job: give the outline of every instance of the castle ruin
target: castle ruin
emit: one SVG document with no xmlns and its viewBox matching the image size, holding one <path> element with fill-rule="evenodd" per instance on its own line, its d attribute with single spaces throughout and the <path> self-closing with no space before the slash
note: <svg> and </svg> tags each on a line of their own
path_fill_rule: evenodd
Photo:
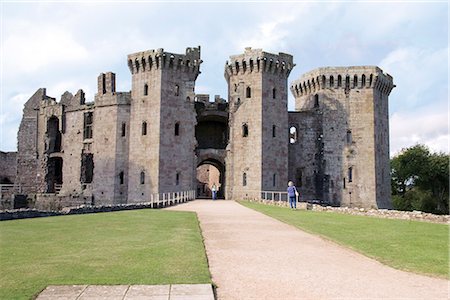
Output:
<svg viewBox="0 0 450 300">
<path fill-rule="evenodd" d="M 273 54 L 257 49 L 246 48 L 243 54 L 231 56 L 225 65 L 225 78 L 228 84 L 228 101 L 216 96 L 211 103 L 208 95 L 195 94 L 195 82 L 200 72 L 201 60 L 199 48 L 186 48 L 185 54 L 170 53 L 160 49 L 129 54 L 127 60 L 132 79 L 131 92 L 117 92 L 115 74 L 111 72 L 99 74 L 95 101 L 87 102 L 81 89 L 74 95 L 66 91 L 59 101 L 46 95 L 45 88 L 38 89 L 25 105 L 18 135 L 18 152 L 14 154 L 0 156 L 2 165 L 13 157 L 15 163 L 8 162 L 0 174 L 10 178 L 23 194 L 34 197 L 36 203 L 60 202 L 62 206 L 85 204 L 114 204 L 147 202 L 152 197 L 161 193 L 179 193 L 189 191 L 204 194 L 197 178 L 208 177 L 203 165 L 214 166 L 218 171 L 216 175 L 220 196 L 229 199 L 261 198 L 263 192 L 285 192 L 288 180 L 292 180 L 300 191 L 302 200 L 332 205 L 381 208 L 391 208 L 390 191 L 388 97 L 394 85 L 392 77 L 375 66 L 319 68 L 305 74 L 288 85 L 288 77 L 295 65 L 291 55 L 283 53 Z M 289 89 L 295 98 L 295 111 L 289 112 L 287 106 Z"/>
</svg>

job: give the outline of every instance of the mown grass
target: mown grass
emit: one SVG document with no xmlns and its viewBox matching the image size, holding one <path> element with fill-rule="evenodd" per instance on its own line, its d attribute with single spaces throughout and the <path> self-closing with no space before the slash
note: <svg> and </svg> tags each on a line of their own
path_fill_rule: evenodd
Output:
<svg viewBox="0 0 450 300">
<path fill-rule="evenodd" d="M 38 293 L 48 285 L 77 284 L 101 284 L 105 285 L 122 284 L 211 283 L 211 280 L 201 234 L 196 214 L 188 212 L 178 212 L 155 210 L 136 210 L 119 212 L 53 217 L 0 222 L 0 299 L 29 299 Z"/>
<path fill-rule="evenodd" d="M 259 211 L 267 215 L 311 233 L 316 234 L 340 244 L 351 248 L 365 255 L 373 258 L 385 264 L 398 269 L 429 275 L 449 278 L 449 226 L 445 224 L 439 224 L 423 222 L 349 215 L 330 212 L 319 212 L 299 210 L 294 211 L 287 208 L 242 201 L 242 205 Z"/>
</svg>

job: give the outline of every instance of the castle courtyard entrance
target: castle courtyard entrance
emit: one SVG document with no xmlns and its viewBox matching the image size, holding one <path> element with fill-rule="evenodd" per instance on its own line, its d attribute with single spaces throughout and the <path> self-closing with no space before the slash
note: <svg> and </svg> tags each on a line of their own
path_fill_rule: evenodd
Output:
<svg viewBox="0 0 450 300">
<path fill-rule="evenodd" d="M 216 186 L 217 194 L 217 198 L 224 199 L 224 192 L 225 184 L 224 180 L 225 176 L 225 168 L 223 164 L 218 161 L 214 159 L 208 159 L 203 161 L 198 165 L 196 174 L 197 190 L 197 198 L 212 198 L 212 188 L 214 184 Z"/>
</svg>

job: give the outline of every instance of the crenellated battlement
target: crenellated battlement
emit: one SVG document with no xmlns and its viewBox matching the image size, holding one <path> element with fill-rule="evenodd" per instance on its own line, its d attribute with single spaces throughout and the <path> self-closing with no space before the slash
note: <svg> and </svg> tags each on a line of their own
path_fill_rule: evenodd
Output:
<svg viewBox="0 0 450 300">
<path fill-rule="evenodd" d="M 379 67 L 373 66 L 355 66 L 353 67 L 329 67 L 316 69 L 302 75 L 299 79 L 292 82 L 290 87 L 292 94 L 296 97 L 298 97 L 314 93 L 322 89 L 345 89 L 348 91 L 351 89 L 368 89 L 370 88 L 378 90 L 388 96 L 394 87 L 392 76 L 382 71 Z"/>
<path fill-rule="evenodd" d="M 261 49 L 253 49 L 248 46 L 243 54 L 230 56 L 230 60 L 225 63 L 225 76 L 228 81 L 230 76 L 241 74 L 247 74 L 257 72 L 266 72 L 279 75 L 287 78 L 295 65 L 293 62 L 293 56 L 285 53 L 274 54 L 265 52 Z"/>
<path fill-rule="evenodd" d="M 184 72 L 195 73 L 200 74 L 200 64 L 203 62 L 200 58 L 200 45 L 197 48 L 193 47 L 186 48 L 186 54 L 177 54 L 166 52 L 162 48 L 154 50 L 149 50 L 128 55 L 128 66 L 131 74 L 136 74 L 142 72 L 146 72 L 161 69 L 167 69 L 180 70 Z"/>
</svg>

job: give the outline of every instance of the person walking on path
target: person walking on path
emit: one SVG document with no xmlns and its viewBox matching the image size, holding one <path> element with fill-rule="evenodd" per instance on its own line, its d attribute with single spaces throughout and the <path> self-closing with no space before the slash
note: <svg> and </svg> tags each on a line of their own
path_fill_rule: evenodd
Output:
<svg viewBox="0 0 450 300">
<path fill-rule="evenodd" d="M 212 193 L 212 200 L 216 200 L 217 196 L 217 189 L 215 183 L 214 183 L 211 189 Z"/>
<path fill-rule="evenodd" d="M 297 190 L 292 181 L 289 181 L 287 190 L 289 199 L 289 204 L 291 209 L 296 209 L 296 199 L 299 195 L 298 191 Z"/>
</svg>

